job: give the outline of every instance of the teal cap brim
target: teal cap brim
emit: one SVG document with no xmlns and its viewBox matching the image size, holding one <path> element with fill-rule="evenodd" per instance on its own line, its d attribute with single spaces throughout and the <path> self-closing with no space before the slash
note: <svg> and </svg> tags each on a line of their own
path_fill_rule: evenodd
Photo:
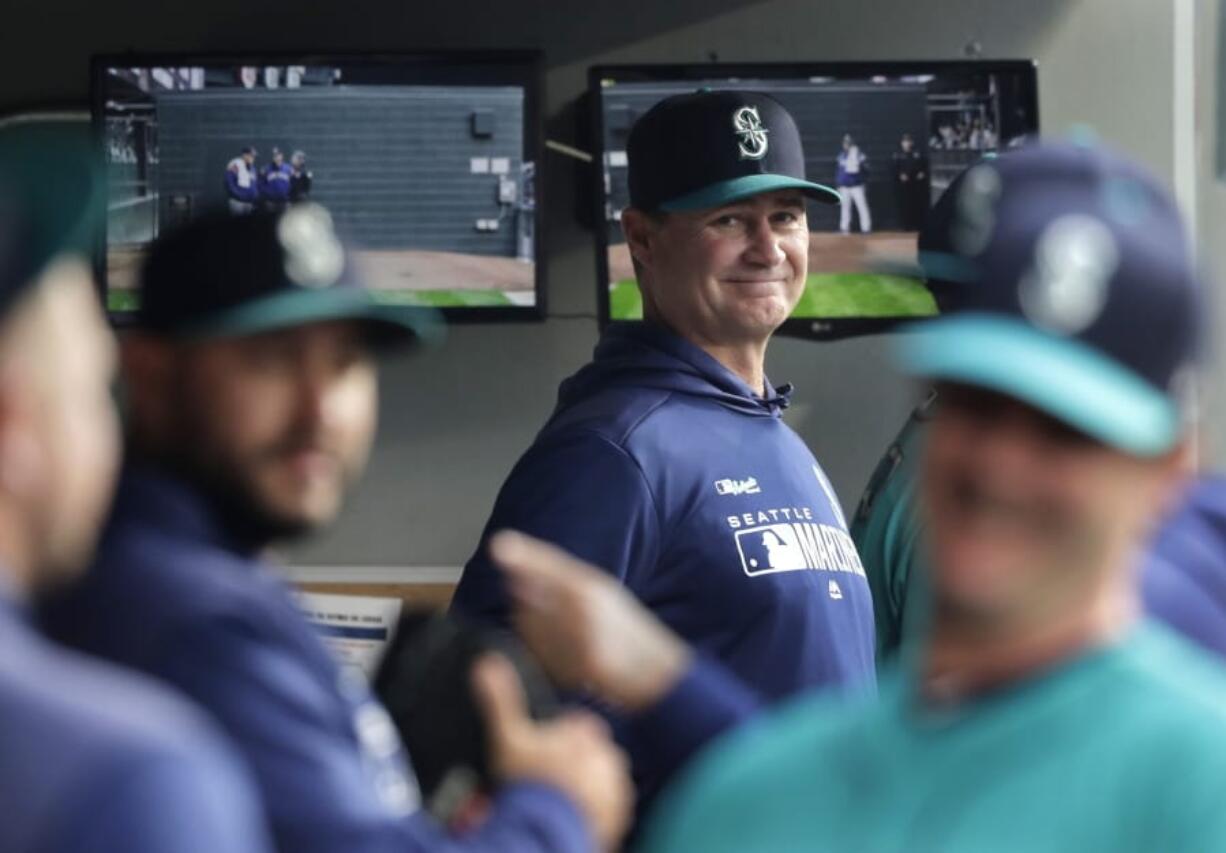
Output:
<svg viewBox="0 0 1226 853">
<path fill-rule="evenodd" d="M 1156 456 L 1171 450 L 1181 438 L 1182 424 L 1178 406 L 1172 398 L 1111 358 L 1077 340 L 1045 332 L 1024 322 L 999 315 L 970 313 L 923 323 L 898 339 L 897 353 L 901 368 L 912 375 L 957 382 L 988 388 L 1027 403 L 1107 445 L 1137 456 Z"/>
<path fill-rule="evenodd" d="M 251 335 L 315 323 L 337 320 L 354 320 L 369 324 L 377 343 L 392 345 L 436 345 L 441 342 L 445 327 L 438 312 L 428 308 L 380 303 L 369 291 L 353 288 L 333 288 L 320 290 L 299 289 L 279 292 L 207 316 L 187 326 L 173 330 L 173 335 L 181 339 L 198 340 Z"/>
<path fill-rule="evenodd" d="M 771 174 L 755 174 L 736 178 L 710 185 L 702 189 L 662 203 L 660 209 L 667 212 L 678 212 L 719 207 L 761 193 L 784 189 L 797 189 L 819 202 L 829 204 L 838 204 L 841 200 L 836 190 L 826 186 L 783 175 Z"/>
<path fill-rule="evenodd" d="M 33 283 L 51 260 L 67 255 L 90 259 L 105 216 L 106 206 L 104 173 L 94 137 L 88 125 L 52 114 L 36 114 L 0 119 L 0 216 L 14 243 L 0 247 L 4 268 L 0 273 L 0 301 L 6 304 L 18 290 Z"/>
</svg>

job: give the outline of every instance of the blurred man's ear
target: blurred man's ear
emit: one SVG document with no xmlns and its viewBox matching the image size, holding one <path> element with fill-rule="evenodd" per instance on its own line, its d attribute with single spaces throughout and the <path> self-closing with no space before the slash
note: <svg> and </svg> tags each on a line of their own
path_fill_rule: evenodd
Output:
<svg viewBox="0 0 1226 853">
<path fill-rule="evenodd" d="M 176 344 L 162 337 L 141 332 L 126 332 L 120 338 L 120 377 L 126 420 L 141 433 L 163 434 L 170 417 L 170 407 L 175 405 L 176 395 L 171 393 L 171 384 L 175 379 Z"/>
<path fill-rule="evenodd" d="M 56 329 L 48 322 L 48 290 L 46 286 L 35 286 L 13 306 L 0 329 L 0 491 L 17 502 L 30 501 L 34 491 L 42 487 L 46 469 L 46 447 L 39 439 L 47 414 L 46 396 L 58 378 L 58 354 L 55 350 Z"/>
<path fill-rule="evenodd" d="M 1188 433 L 1175 447 L 1153 461 L 1157 472 L 1156 481 L 1155 510 L 1162 518 L 1176 509 L 1187 486 L 1197 475 L 1197 444 L 1192 435 Z"/>
<path fill-rule="evenodd" d="M 29 502 L 43 481 L 46 463 L 44 445 L 39 442 L 37 434 L 40 424 L 34 411 L 37 407 L 36 396 L 27 376 L 0 367 L 0 490 L 8 497 L 22 504 Z"/>
<path fill-rule="evenodd" d="M 1195 476 L 1199 469 L 1199 447 L 1200 443 L 1197 436 L 1190 431 L 1171 452 L 1173 456 L 1172 463 L 1186 476 Z"/>
</svg>

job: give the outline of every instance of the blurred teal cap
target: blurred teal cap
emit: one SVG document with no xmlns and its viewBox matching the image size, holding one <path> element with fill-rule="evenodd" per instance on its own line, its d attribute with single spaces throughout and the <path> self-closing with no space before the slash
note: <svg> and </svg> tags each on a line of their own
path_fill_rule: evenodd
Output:
<svg viewBox="0 0 1226 853">
<path fill-rule="evenodd" d="M 104 185 L 101 163 L 88 122 L 32 117 L 0 118 L 0 315 L 6 312 L 25 289 L 32 286 L 51 261 L 65 255 L 75 255 L 88 262 L 105 212 Z"/>
</svg>

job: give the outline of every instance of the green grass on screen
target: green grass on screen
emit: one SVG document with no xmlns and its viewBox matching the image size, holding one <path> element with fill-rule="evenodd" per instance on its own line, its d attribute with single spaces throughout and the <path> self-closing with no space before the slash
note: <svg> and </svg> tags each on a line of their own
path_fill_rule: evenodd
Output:
<svg viewBox="0 0 1226 853">
<path fill-rule="evenodd" d="M 937 313 L 936 304 L 927 288 L 915 279 L 871 273 L 822 273 L 808 275 L 805 289 L 792 316 L 796 318 L 823 318 L 929 316 Z M 642 318 L 642 300 L 636 283 L 632 278 L 616 282 L 610 289 L 610 318 L 614 320 L 636 320 Z"/>
</svg>

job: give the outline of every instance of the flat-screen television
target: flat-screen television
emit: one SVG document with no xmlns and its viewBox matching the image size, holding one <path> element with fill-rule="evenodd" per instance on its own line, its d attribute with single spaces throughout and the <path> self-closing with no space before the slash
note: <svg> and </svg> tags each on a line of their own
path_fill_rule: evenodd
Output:
<svg viewBox="0 0 1226 853">
<path fill-rule="evenodd" d="M 160 233 L 207 210 L 227 209 L 235 215 L 309 200 L 328 208 L 340 234 L 355 247 L 357 265 L 382 300 L 439 308 L 451 320 L 469 321 L 540 318 L 544 311 L 541 187 L 536 171 L 541 145 L 542 72 L 538 52 L 396 54 L 392 55 L 258 54 L 234 55 L 102 55 L 92 65 L 93 116 L 107 166 L 108 212 L 97 260 L 109 310 L 118 323 L 136 307 L 135 285 L 146 247 Z"/>
<path fill-rule="evenodd" d="M 598 313 L 601 324 L 642 318 L 642 301 L 619 220 L 628 202 L 627 136 L 638 117 L 664 97 L 705 88 L 767 92 L 783 104 L 796 119 L 804 145 L 808 179 L 840 189 L 842 205 L 807 204 L 810 240 L 807 284 L 799 303 L 780 333 L 825 339 L 882 331 L 898 323 L 937 314 L 937 304 L 916 274 L 916 238 L 926 213 L 955 176 L 976 161 L 1038 132 L 1036 67 L 1033 61 L 967 61 L 941 61 L 597 66 L 590 70 L 589 93 L 592 108 L 597 242 Z"/>
</svg>

